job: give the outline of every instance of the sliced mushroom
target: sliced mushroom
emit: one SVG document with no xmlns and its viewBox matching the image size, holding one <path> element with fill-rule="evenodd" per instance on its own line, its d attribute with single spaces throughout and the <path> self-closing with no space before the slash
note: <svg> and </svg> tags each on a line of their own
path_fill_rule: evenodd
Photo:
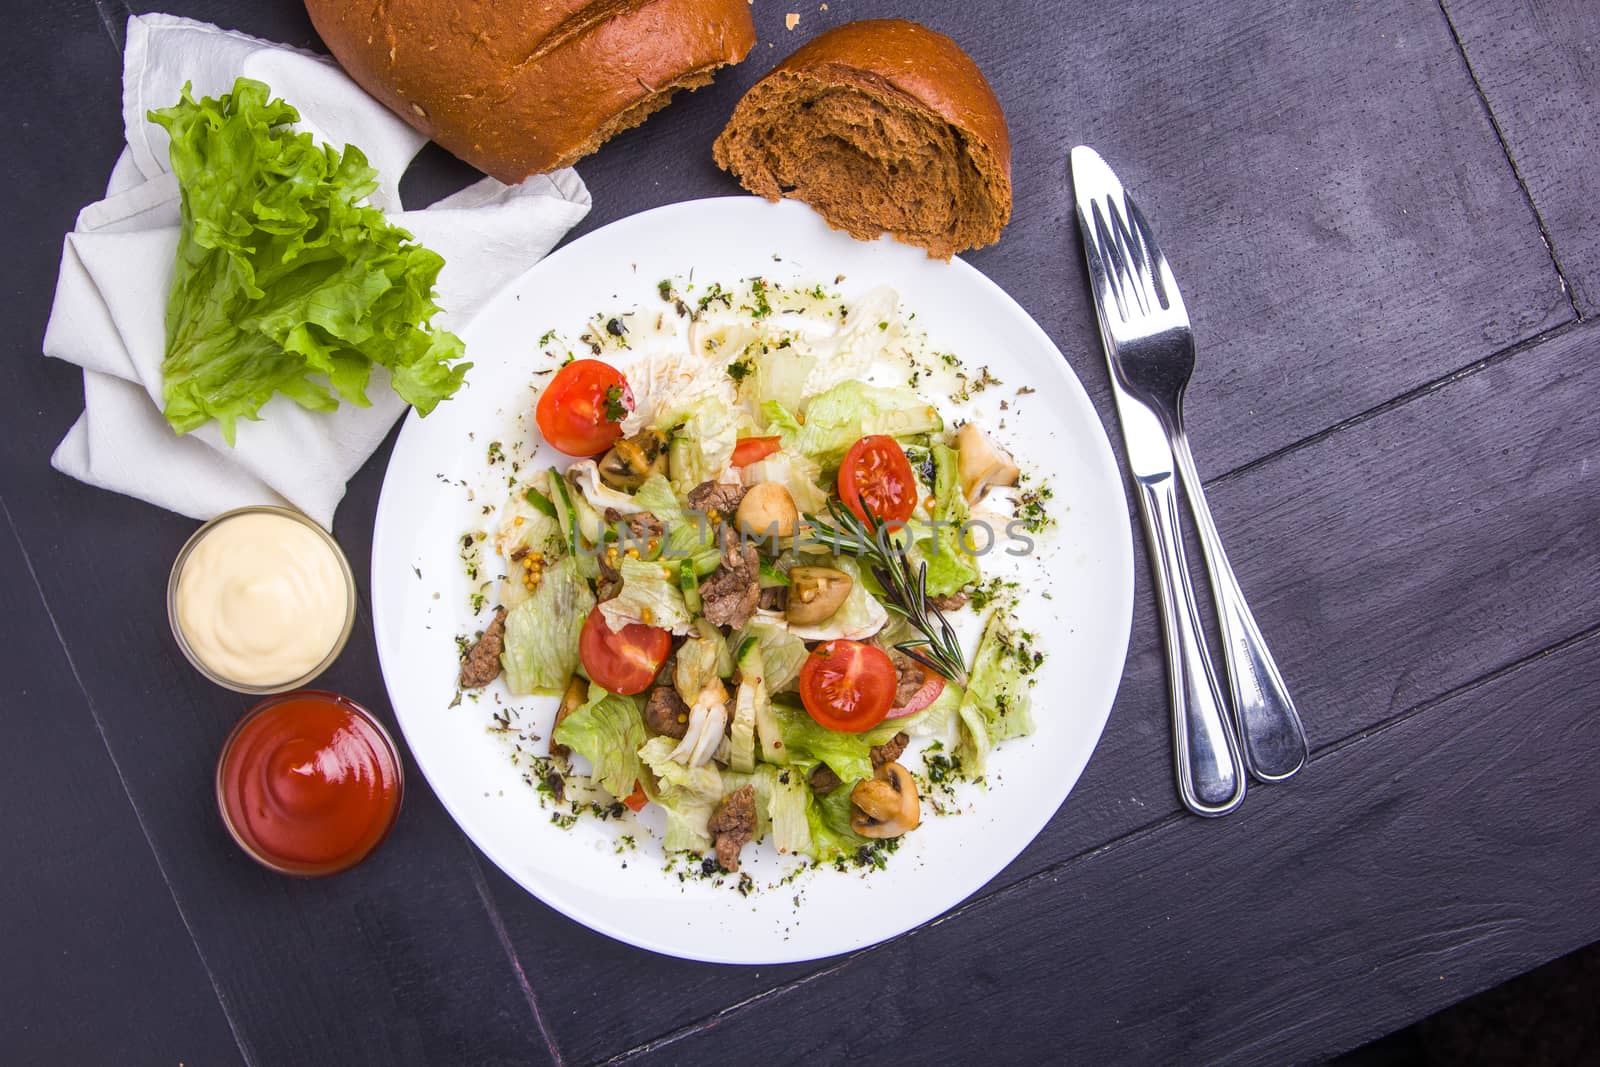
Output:
<svg viewBox="0 0 1600 1067">
<path fill-rule="evenodd" d="M 920 823 L 920 802 L 915 783 L 910 772 L 898 762 L 889 762 L 878 768 L 873 778 L 859 781 L 851 793 L 852 810 L 851 827 L 857 834 L 872 838 L 895 838 L 915 828 Z"/>
<path fill-rule="evenodd" d="M 955 434 L 955 443 L 959 453 L 958 470 L 963 492 L 969 504 L 976 504 L 991 487 L 1015 485 L 1020 477 L 1020 470 L 1010 455 L 974 423 L 966 423 Z"/>
<path fill-rule="evenodd" d="M 772 481 L 752 486 L 744 496 L 736 512 L 737 525 L 747 536 L 764 539 L 792 537 L 798 527 L 799 517 L 793 498 L 783 485 Z"/>
<path fill-rule="evenodd" d="M 551 728 L 549 751 L 552 756 L 564 759 L 570 758 L 570 750 L 565 746 L 557 743 L 554 738 L 554 734 L 564 720 L 588 701 L 588 684 L 582 677 L 574 675 L 563 695 L 554 721 Z"/>
<path fill-rule="evenodd" d="M 788 576 L 790 580 L 786 604 L 786 615 L 789 622 L 801 625 L 814 625 L 822 622 L 838 611 L 852 590 L 853 580 L 849 575 L 832 567 L 814 566 L 795 566 L 790 569 Z"/>
<path fill-rule="evenodd" d="M 581 496 L 597 513 L 612 507 L 621 514 L 636 514 L 644 510 L 629 492 L 615 489 L 604 483 L 600 476 L 597 462 L 592 459 L 583 459 L 572 464 L 565 473 L 565 480 L 575 493 Z"/>
<path fill-rule="evenodd" d="M 630 437 L 621 440 L 603 456 L 598 465 L 600 478 L 607 485 L 617 489 L 637 490 L 654 473 L 665 473 L 667 462 L 666 440 L 654 430 L 646 429 Z"/>
</svg>

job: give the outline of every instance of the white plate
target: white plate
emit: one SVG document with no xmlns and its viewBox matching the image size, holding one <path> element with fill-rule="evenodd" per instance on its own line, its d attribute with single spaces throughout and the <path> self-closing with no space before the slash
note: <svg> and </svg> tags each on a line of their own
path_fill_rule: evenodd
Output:
<svg viewBox="0 0 1600 1067">
<path fill-rule="evenodd" d="M 646 949 L 698 960 L 752 964 L 809 960 L 861 948 L 928 921 L 976 891 L 1023 850 L 1063 803 L 1101 735 L 1121 674 L 1132 619 L 1131 535 L 1120 475 L 1099 420 L 1066 360 L 1037 324 L 1003 291 L 965 262 L 939 262 L 888 240 L 866 244 L 830 230 L 806 206 L 739 197 L 679 203 L 620 220 L 561 249 L 527 273 L 487 307 L 464 334 L 473 368 L 466 389 L 427 418 L 408 417 L 390 462 L 377 515 L 373 549 L 372 599 L 378 650 L 392 703 L 417 763 L 446 808 L 475 843 L 511 877 L 546 903 L 588 927 Z M 814 870 L 789 885 L 766 888 L 795 863 L 762 844 L 744 850 L 758 888 L 752 895 L 664 873 L 659 842 L 641 825 L 586 819 L 565 830 L 554 825 L 488 725 L 496 700 L 515 706 L 547 735 L 555 701 L 510 698 L 496 682 L 491 696 L 451 708 L 457 664 L 456 635 L 482 628 L 467 604 L 472 589 L 458 555 L 462 532 L 482 525 L 484 503 L 498 505 L 505 495 L 505 466 L 488 467 L 486 443 L 531 432 L 532 370 L 547 366 L 536 340 L 552 326 L 575 338 L 590 315 L 634 305 L 660 308 L 657 282 L 692 270 L 703 283 L 751 277 L 839 284 L 848 298 L 889 283 L 938 349 L 956 351 L 971 367 L 987 364 L 1004 385 L 981 394 L 971 406 L 991 428 L 1006 420 L 1002 439 L 1051 485 L 1058 526 L 1016 572 L 1027 593 L 1018 615 L 1047 654 L 1034 697 L 1037 732 L 997 748 L 987 786 L 963 791 L 961 814 L 926 817 L 881 872 Z M 638 850 L 618 852 L 625 832 L 638 842 Z"/>
</svg>

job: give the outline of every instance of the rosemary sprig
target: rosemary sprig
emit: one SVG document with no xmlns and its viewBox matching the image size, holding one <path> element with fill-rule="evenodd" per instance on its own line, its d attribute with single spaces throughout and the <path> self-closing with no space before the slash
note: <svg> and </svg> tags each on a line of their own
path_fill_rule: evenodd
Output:
<svg viewBox="0 0 1600 1067">
<path fill-rule="evenodd" d="M 903 617 L 922 635 L 895 645 L 897 649 L 962 688 L 968 684 L 968 668 L 955 631 L 938 607 L 931 602 L 926 592 L 926 561 L 912 562 L 904 545 L 863 500 L 859 500 L 866 522 L 839 501 L 829 501 L 826 520 L 808 513 L 804 518 L 820 540 L 830 543 L 836 552 L 849 554 L 863 561 L 888 595 L 888 607 Z"/>
</svg>

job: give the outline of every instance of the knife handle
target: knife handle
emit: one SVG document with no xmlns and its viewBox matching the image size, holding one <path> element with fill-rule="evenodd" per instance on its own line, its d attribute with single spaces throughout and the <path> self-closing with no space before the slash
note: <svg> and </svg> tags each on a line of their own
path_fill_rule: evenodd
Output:
<svg viewBox="0 0 1600 1067">
<path fill-rule="evenodd" d="M 1184 805 L 1197 814 L 1212 817 L 1231 813 L 1244 799 L 1246 780 L 1238 745 L 1224 711 L 1222 693 L 1202 635 L 1198 611 L 1182 543 L 1173 476 L 1169 474 L 1136 481 L 1160 605 L 1169 678 L 1177 785 Z"/>
<path fill-rule="evenodd" d="M 1234 573 L 1211 514 L 1186 436 L 1180 428 L 1171 438 L 1178 469 L 1198 531 L 1214 597 L 1233 702 L 1234 723 L 1241 740 L 1243 760 L 1249 773 L 1260 781 L 1279 781 L 1296 773 L 1307 760 L 1307 743 L 1301 720 Z"/>
</svg>

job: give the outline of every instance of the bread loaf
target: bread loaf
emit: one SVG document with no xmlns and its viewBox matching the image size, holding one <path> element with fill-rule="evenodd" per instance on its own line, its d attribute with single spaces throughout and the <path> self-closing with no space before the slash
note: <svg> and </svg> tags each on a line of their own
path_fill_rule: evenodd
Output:
<svg viewBox="0 0 1600 1067">
<path fill-rule="evenodd" d="M 832 225 L 862 240 L 887 232 L 940 258 L 997 241 L 1011 210 L 1010 145 L 1004 116 L 994 93 L 973 61 L 948 37 L 904 20 L 865 20 L 826 31 L 795 52 L 749 90 L 714 145 L 715 160 L 751 191 L 772 200 L 786 195 L 809 203 Z"/>
<path fill-rule="evenodd" d="M 740 61 L 756 43 L 748 0 L 391 0 L 366 4 L 349 0 L 305 0 L 320 36 L 351 77 L 415 128 L 467 162 L 507 183 L 573 163 L 616 133 L 636 125 L 667 103 L 675 90 L 708 84 L 716 68 Z"/>
</svg>

